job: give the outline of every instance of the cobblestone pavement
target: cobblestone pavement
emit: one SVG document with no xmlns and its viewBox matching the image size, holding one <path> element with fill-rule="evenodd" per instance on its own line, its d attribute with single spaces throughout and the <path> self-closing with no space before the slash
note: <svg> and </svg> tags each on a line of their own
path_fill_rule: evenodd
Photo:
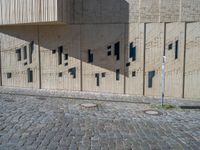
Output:
<svg viewBox="0 0 200 150">
<path fill-rule="evenodd" d="M 86 100 L 78 100 L 62 98 L 40 96 L 5 94 L 0 93 L 0 150 L 37 150 L 35 149 L 44 150 L 46 149 L 51 150 L 111 150 L 151 149 L 155 150 L 160 149 L 193 149 L 195 150 L 200 149 L 200 110 L 182 110 L 178 109 L 170 110 L 158 110 L 163 114 L 158 116 L 148 115 L 142 111 L 153 109 L 147 104 L 140 104 L 128 102 L 117 102 L 91 101 L 98 104 L 98 108 L 83 108 L 79 104 L 91 102 Z"/>
</svg>

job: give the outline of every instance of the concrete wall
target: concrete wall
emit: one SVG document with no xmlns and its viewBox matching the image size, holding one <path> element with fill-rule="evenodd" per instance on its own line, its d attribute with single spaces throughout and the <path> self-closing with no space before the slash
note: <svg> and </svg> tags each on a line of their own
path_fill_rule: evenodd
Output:
<svg viewBox="0 0 200 150">
<path fill-rule="evenodd" d="M 1 31 L 0 35 L 1 39 L 1 56 L 2 78 L 2 85 L 5 86 L 30 87 L 33 88 L 38 88 L 39 86 L 39 80 L 38 53 L 38 42 L 37 27 L 33 26 L 21 26 L 17 27 L 14 26 L 10 27 L 1 27 Z M 27 72 L 28 67 L 29 68 L 33 71 L 33 82 L 29 83 L 28 81 Z M 32 63 L 31 63 L 29 55 L 30 55 L 29 46 L 32 41 L 34 41 L 34 48 L 32 56 Z M 21 59 L 19 62 L 17 59 L 17 55 L 16 51 L 17 49 L 21 49 Z M 28 58 L 24 59 L 24 53 L 23 49 L 25 45 L 27 48 L 27 57 Z M 7 78 L 7 73 L 11 73 L 11 78 Z"/>
<path fill-rule="evenodd" d="M 65 22 L 65 23 L 69 22 L 69 13 L 70 15 L 69 8 L 69 0 L 0 0 L 0 25 L 22 24 L 34 24 L 49 23 L 47 24 L 54 23 L 61 23 Z"/>
<path fill-rule="evenodd" d="M 0 0 L 0 25 L 29 23 L 29 25 L 12 26 L 0 26 L 0 33 L 1 62 L 2 70 L 2 82 L 3 86 L 13 86 L 52 89 L 74 90 L 93 91 L 97 92 L 152 96 L 161 96 L 161 76 L 162 56 L 165 54 L 167 58 L 166 67 L 165 95 L 169 97 L 199 98 L 200 90 L 198 86 L 199 82 L 199 58 L 198 54 L 199 42 L 199 8 L 200 0 L 193 0 L 189 2 L 186 0 L 83 0 L 60 0 L 52 1 L 45 0 L 37 1 L 27 0 L 29 1 L 18 0 L 11 4 L 11 0 L 6 1 Z M 27 46 L 29 56 L 29 44 L 34 41 L 33 61 L 31 64 L 29 58 L 18 61 L 17 58 L 16 50 L 20 48 L 22 49 L 21 57 L 23 58 L 23 47 Z M 27 82 L 27 68 L 33 69 L 33 82 Z M 152 78 L 152 87 L 149 87 L 149 72 L 155 71 L 155 74 Z M 129 56 L 131 48 L 136 50 L 135 58 Z M 119 55 L 118 57 L 115 48 L 119 41 Z M 29 9 L 35 12 L 30 14 L 25 12 Z M 62 45 L 63 52 L 59 55 L 59 50 Z M 194 23 L 187 23 L 187 29 L 185 25 L 188 20 Z M 89 54 L 93 60 L 89 63 Z M 62 58 L 61 64 L 59 64 L 59 56 Z M 71 71 L 75 68 L 75 77 Z M 8 73 L 12 73 L 12 77 L 8 78 Z M 177 58 L 175 58 L 175 52 L 177 48 Z M 35 23 L 35 25 L 30 25 L 31 23 Z M 177 41 L 178 47 L 175 46 Z"/>
<path fill-rule="evenodd" d="M 186 44 L 186 55 L 185 80 L 185 97 L 188 98 L 200 98 L 200 59 L 200 55 L 199 51 L 200 45 L 200 24 L 199 22 L 197 23 L 189 23 L 187 26 L 187 33 Z"/>
</svg>

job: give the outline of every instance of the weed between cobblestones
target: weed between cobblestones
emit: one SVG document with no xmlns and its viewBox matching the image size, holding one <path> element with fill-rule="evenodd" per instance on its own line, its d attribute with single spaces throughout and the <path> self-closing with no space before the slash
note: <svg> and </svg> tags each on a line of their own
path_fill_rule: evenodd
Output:
<svg viewBox="0 0 200 150">
<path fill-rule="evenodd" d="M 163 106 L 156 104 L 151 104 L 151 106 L 150 104 L 151 108 L 161 109 L 168 110 L 176 109 L 177 107 L 175 105 L 169 104 L 164 104 Z"/>
</svg>

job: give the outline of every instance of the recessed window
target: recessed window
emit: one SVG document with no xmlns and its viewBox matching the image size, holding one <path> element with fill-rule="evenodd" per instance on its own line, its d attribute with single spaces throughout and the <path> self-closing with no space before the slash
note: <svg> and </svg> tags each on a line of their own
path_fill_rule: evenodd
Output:
<svg viewBox="0 0 200 150">
<path fill-rule="evenodd" d="M 110 44 L 107 48 L 107 49 L 111 49 L 111 45 Z"/>
<path fill-rule="evenodd" d="M 111 51 L 108 51 L 107 54 L 109 56 L 111 56 L 112 52 L 111 54 Z"/>
<path fill-rule="evenodd" d="M 148 72 L 148 88 L 152 88 L 153 86 L 153 79 L 155 75 L 155 71 L 152 71 Z"/>
<path fill-rule="evenodd" d="M 27 46 L 25 46 L 23 47 L 24 55 L 24 59 L 27 59 Z"/>
<path fill-rule="evenodd" d="M 27 64 L 27 62 L 25 62 L 24 65 L 25 67 Z"/>
<path fill-rule="evenodd" d="M 178 59 L 178 55 L 179 47 L 179 42 L 178 39 L 175 43 L 175 59 Z"/>
<path fill-rule="evenodd" d="M 7 79 L 13 78 L 12 77 L 12 73 L 7 73 Z"/>
<path fill-rule="evenodd" d="M 98 73 L 95 74 L 96 82 L 96 86 L 100 86 L 100 74 Z"/>
<path fill-rule="evenodd" d="M 114 48 L 114 55 L 116 56 L 116 60 L 119 60 L 120 58 L 120 42 L 116 42 L 118 43 L 115 43 Z"/>
<path fill-rule="evenodd" d="M 93 55 L 91 51 L 92 50 L 88 50 L 88 63 L 92 63 L 93 61 Z"/>
<path fill-rule="evenodd" d="M 68 66 L 68 63 L 65 63 L 65 66 Z"/>
<path fill-rule="evenodd" d="M 34 50 L 34 41 L 32 41 L 29 45 L 29 59 L 30 65 L 32 62 L 32 57 Z"/>
<path fill-rule="evenodd" d="M 117 69 L 116 72 L 116 80 L 119 81 L 120 79 L 120 69 Z"/>
<path fill-rule="evenodd" d="M 68 54 L 63 55 L 65 56 L 64 59 L 67 60 L 68 60 Z"/>
<path fill-rule="evenodd" d="M 72 69 L 71 67 L 68 71 L 73 78 L 75 79 L 76 77 L 76 68 L 74 66 Z"/>
<path fill-rule="evenodd" d="M 52 50 L 52 54 L 55 54 L 56 52 L 56 50 Z"/>
<path fill-rule="evenodd" d="M 173 46 L 172 42 L 171 44 L 168 45 L 168 50 L 172 50 Z"/>
<path fill-rule="evenodd" d="M 21 61 L 21 49 L 17 49 L 16 51 L 17 57 L 17 61 Z"/>
<path fill-rule="evenodd" d="M 62 77 L 63 73 L 61 72 L 59 72 L 58 77 Z"/>
<path fill-rule="evenodd" d="M 28 83 L 34 82 L 33 81 L 33 71 L 29 68 L 27 69 L 27 73 Z"/>
<path fill-rule="evenodd" d="M 105 71 L 103 74 L 102 72 L 102 77 L 103 79 L 106 75 Z"/>
<path fill-rule="evenodd" d="M 129 52 L 130 50 L 129 54 L 129 58 L 132 58 L 132 61 L 135 61 L 136 59 L 136 46 L 133 45 L 133 41 L 131 44 L 130 42 L 130 45 Z"/>
<path fill-rule="evenodd" d="M 132 77 L 136 77 L 136 71 L 133 71 L 132 73 Z"/>
<path fill-rule="evenodd" d="M 62 56 L 63 50 L 63 46 L 59 46 L 61 47 L 58 47 L 58 65 L 61 65 L 62 63 Z"/>
<path fill-rule="evenodd" d="M 130 66 L 130 62 L 126 64 L 126 67 L 129 67 Z"/>
</svg>

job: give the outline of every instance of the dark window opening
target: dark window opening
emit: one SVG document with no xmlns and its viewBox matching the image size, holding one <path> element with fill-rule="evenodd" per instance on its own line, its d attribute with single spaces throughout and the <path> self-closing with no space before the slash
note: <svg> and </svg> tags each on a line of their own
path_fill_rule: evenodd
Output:
<svg viewBox="0 0 200 150">
<path fill-rule="evenodd" d="M 69 72 L 72 77 L 73 75 L 73 78 L 76 78 L 76 68 L 74 67 L 72 68 L 71 68 L 67 71 Z"/>
<path fill-rule="evenodd" d="M 178 59 L 178 55 L 179 47 L 179 41 L 177 40 L 175 44 L 175 59 Z"/>
<path fill-rule="evenodd" d="M 29 45 L 29 59 L 30 65 L 32 62 L 32 57 L 34 50 L 34 41 L 32 41 Z"/>
<path fill-rule="evenodd" d="M 52 50 L 52 54 L 55 54 L 56 52 L 56 50 Z"/>
<path fill-rule="evenodd" d="M 107 49 L 111 49 L 111 45 L 110 44 L 107 48 Z"/>
<path fill-rule="evenodd" d="M 106 75 L 105 71 L 103 74 L 102 72 L 102 77 L 103 79 Z"/>
<path fill-rule="evenodd" d="M 68 54 L 63 55 L 65 56 L 64 59 L 67 60 L 68 60 Z"/>
<path fill-rule="evenodd" d="M 116 80 L 119 81 L 120 79 L 120 69 L 117 69 L 116 72 Z"/>
<path fill-rule="evenodd" d="M 58 77 L 62 77 L 63 73 L 61 71 L 58 75 Z"/>
<path fill-rule="evenodd" d="M 12 73 L 7 73 L 7 77 L 9 80 L 12 76 Z"/>
<path fill-rule="evenodd" d="M 148 88 L 152 88 L 153 86 L 153 78 L 155 75 L 155 71 L 152 71 L 148 72 Z"/>
<path fill-rule="evenodd" d="M 119 60 L 120 58 L 120 42 L 117 42 L 114 47 L 114 55 L 116 56 L 116 60 Z"/>
<path fill-rule="evenodd" d="M 17 61 L 21 61 L 21 49 L 17 49 L 16 51 L 17 57 Z"/>
<path fill-rule="evenodd" d="M 111 51 L 108 51 L 107 54 L 109 56 L 111 56 Z"/>
<path fill-rule="evenodd" d="M 24 52 L 24 59 L 27 59 L 27 46 L 24 46 L 23 50 Z"/>
<path fill-rule="evenodd" d="M 65 66 L 68 66 L 68 63 L 65 63 Z"/>
<path fill-rule="evenodd" d="M 132 73 L 132 77 L 136 77 L 136 71 L 133 71 Z"/>
<path fill-rule="evenodd" d="M 99 73 L 97 73 L 95 74 L 96 82 L 96 86 L 100 86 L 100 77 Z"/>
<path fill-rule="evenodd" d="M 61 65 L 62 63 L 62 56 L 63 50 L 63 46 L 59 46 L 61 47 L 58 47 L 58 65 Z"/>
<path fill-rule="evenodd" d="M 132 61 L 135 61 L 136 59 L 136 47 L 132 45 L 134 44 L 132 43 L 131 42 L 130 47 L 129 58 L 132 58 Z"/>
<path fill-rule="evenodd" d="M 168 45 L 168 50 L 172 50 L 173 46 L 172 42 L 171 44 Z"/>
<path fill-rule="evenodd" d="M 92 63 L 93 61 L 93 53 L 92 55 L 91 50 L 88 50 L 88 63 Z"/>
<path fill-rule="evenodd" d="M 33 72 L 29 67 L 27 70 L 28 83 L 33 82 Z"/>
<path fill-rule="evenodd" d="M 25 62 L 24 65 L 25 67 L 27 64 L 27 62 Z"/>
<path fill-rule="evenodd" d="M 127 62 L 126 67 L 129 67 L 130 65 L 130 63 L 128 63 Z"/>
</svg>

